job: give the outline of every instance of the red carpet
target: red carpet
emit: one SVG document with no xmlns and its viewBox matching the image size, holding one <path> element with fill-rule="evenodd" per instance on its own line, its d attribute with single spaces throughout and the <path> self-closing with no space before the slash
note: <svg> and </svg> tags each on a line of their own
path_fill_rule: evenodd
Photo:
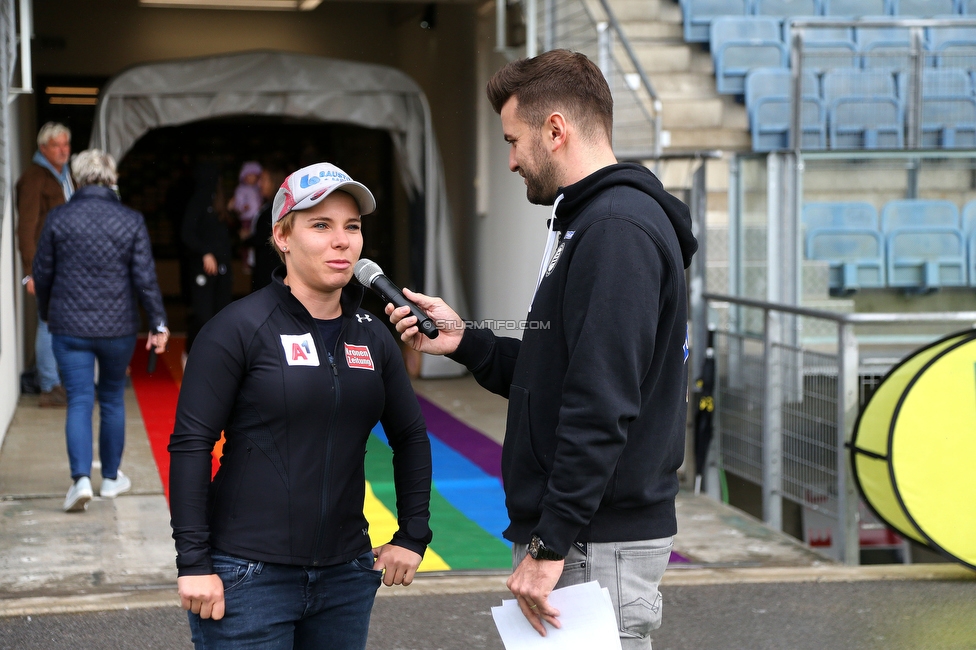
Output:
<svg viewBox="0 0 976 650">
<path fill-rule="evenodd" d="M 154 373 L 150 376 L 147 372 L 148 353 L 145 348 L 146 339 L 139 338 L 130 366 L 130 376 L 147 433 L 151 449 L 160 475 L 167 501 L 169 489 L 169 456 L 167 448 L 174 425 L 182 370 L 180 359 L 184 344 L 183 338 L 173 338 L 166 354 L 160 356 Z"/>
</svg>

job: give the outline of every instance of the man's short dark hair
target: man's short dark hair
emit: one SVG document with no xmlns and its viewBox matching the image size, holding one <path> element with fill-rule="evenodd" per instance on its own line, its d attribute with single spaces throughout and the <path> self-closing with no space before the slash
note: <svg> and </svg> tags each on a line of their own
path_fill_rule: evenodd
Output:
<svg viewBox="0 0 976 650">
<path fill-rule="evenodd" d="M 487 85 L 487 96 L 494 110 L 499 114 L 507 101 L 514 96 L 518 103 L 516 117 L 534 127 L 541 127 L 550 114 L 556 111 L 565 112 L 568 118 L 575 121 L 587 137 L 597 135 L 597 129 L 602 130 L 608 141 L 612 141 L 613 113 L 613 98 L 609 87 L 600 69 L 583 54 L 561 49 L 546 52 L 530 59 L 520 59 L 509 63 L 493 75 Z"/>
</svg>

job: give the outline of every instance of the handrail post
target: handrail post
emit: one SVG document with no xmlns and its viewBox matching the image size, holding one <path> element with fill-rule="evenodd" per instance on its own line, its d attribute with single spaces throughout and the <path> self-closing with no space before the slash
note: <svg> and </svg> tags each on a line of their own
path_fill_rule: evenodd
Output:
<svg viewBox="0 0 976 650">
<path fill-rule="evenodd" d="M 612 89 L 611 68 L 610 62 L 611 58 L 610 52 L 612 45 L 612 36 L 609 23 L 605 21 L 602 21 L 597 24 L 598 42 L 598 66 L 607 81 L 608 84 Z"/>
<path fill-rule="evenodd" d="M 538 53 L 538 15 L 537 0 L 525 0 L 526 26 L 526 58 L 534 58 Z"/>
<path fill-rule="evenodd" d="M 776 530 L 782 530 L 782 405 L 783 397 L 781 356 L 782 322 L 779 311 L 774 309 L 765 309 L 764 314 L 765 331 L 764 358 L 764 395 L 762 473 L 762 497 L 763 519 L 768 525 Z"/>
<path fill-rule="evenodd" d="M 860 560 L 858 503 L 859 499 L 853 479 L 853 469 L 850 464 L 850 456 L 846 445 L 852 440 L 854 427 L 859 409 L 859 352 L 853 323 L 839 323 L 838 351 L 839 359 L 837 391 L 837 482 L 838 525 L 839 529 L 836 533 L 838 556 L 846 565 L 858 565 Z"/>
<path fill-rule="evenodd" d="M 910 32 L 910 53 L 912 68 L 908 82 L 908 114 L 906 118 L 907 130 L 906 149 L 920 149 L 922 145 L 921 133 L 923 81 L 925 52 L 924 54 L 923 27 L 911 27 Z"/>
<path fill-rule="evenodd" d="M 791 124 L 789 140 L 789 146 L 795 153 L 798 159 L 802 145 L 802 109 L 803 103 L 802 64 L 803 30 L 795 27 L 790 23 L 791 46 L 790 55 L 792 77 L 791 94 Z"/>
</svg>

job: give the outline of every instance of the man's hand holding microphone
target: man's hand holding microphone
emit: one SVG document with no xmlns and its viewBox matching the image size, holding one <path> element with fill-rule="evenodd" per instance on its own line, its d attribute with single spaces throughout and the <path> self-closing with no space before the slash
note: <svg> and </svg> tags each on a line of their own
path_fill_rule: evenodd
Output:
<svg viewBox="0 0 976 650">
<path fill-rule="evenodd" d="M 440 298 L 428 296 L 405 289 L 401 292 L 382 272 L 381 268 L 374 262 L 364 258 L 355 265 L 355 275 L 358 281 L 375 292 L 388 303 L 385 308 L 385 312 L 400 334 L 400 339 L 419 352 L 442 355 L 454 352 L 460 343 L 464 329 L 464 323 L 456 312 Z"/>
</svg>

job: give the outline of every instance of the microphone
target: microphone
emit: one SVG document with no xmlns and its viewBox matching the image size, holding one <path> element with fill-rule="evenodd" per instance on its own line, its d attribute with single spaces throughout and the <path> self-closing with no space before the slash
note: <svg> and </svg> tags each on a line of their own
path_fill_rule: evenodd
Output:
<svg viewBox="0 0 976 650">
<path fill-rule="evenodd" d="M 397 308 L 405 306 L 409 307 L 412 315 L 417 318 L 417 326 L 427 337 L 432 339 L 437 337 L 439 332 L 434 323 L 418 306 L 406 298 L 401 291 L 389 278 L 384 275 L 380 266 L 369 259 L 362 258 L 355 264 L 354 271 L 355 277 L 364 286 L 369 288 L 379 295 L 385 302 L 391 303 Z"/>
</svg>

